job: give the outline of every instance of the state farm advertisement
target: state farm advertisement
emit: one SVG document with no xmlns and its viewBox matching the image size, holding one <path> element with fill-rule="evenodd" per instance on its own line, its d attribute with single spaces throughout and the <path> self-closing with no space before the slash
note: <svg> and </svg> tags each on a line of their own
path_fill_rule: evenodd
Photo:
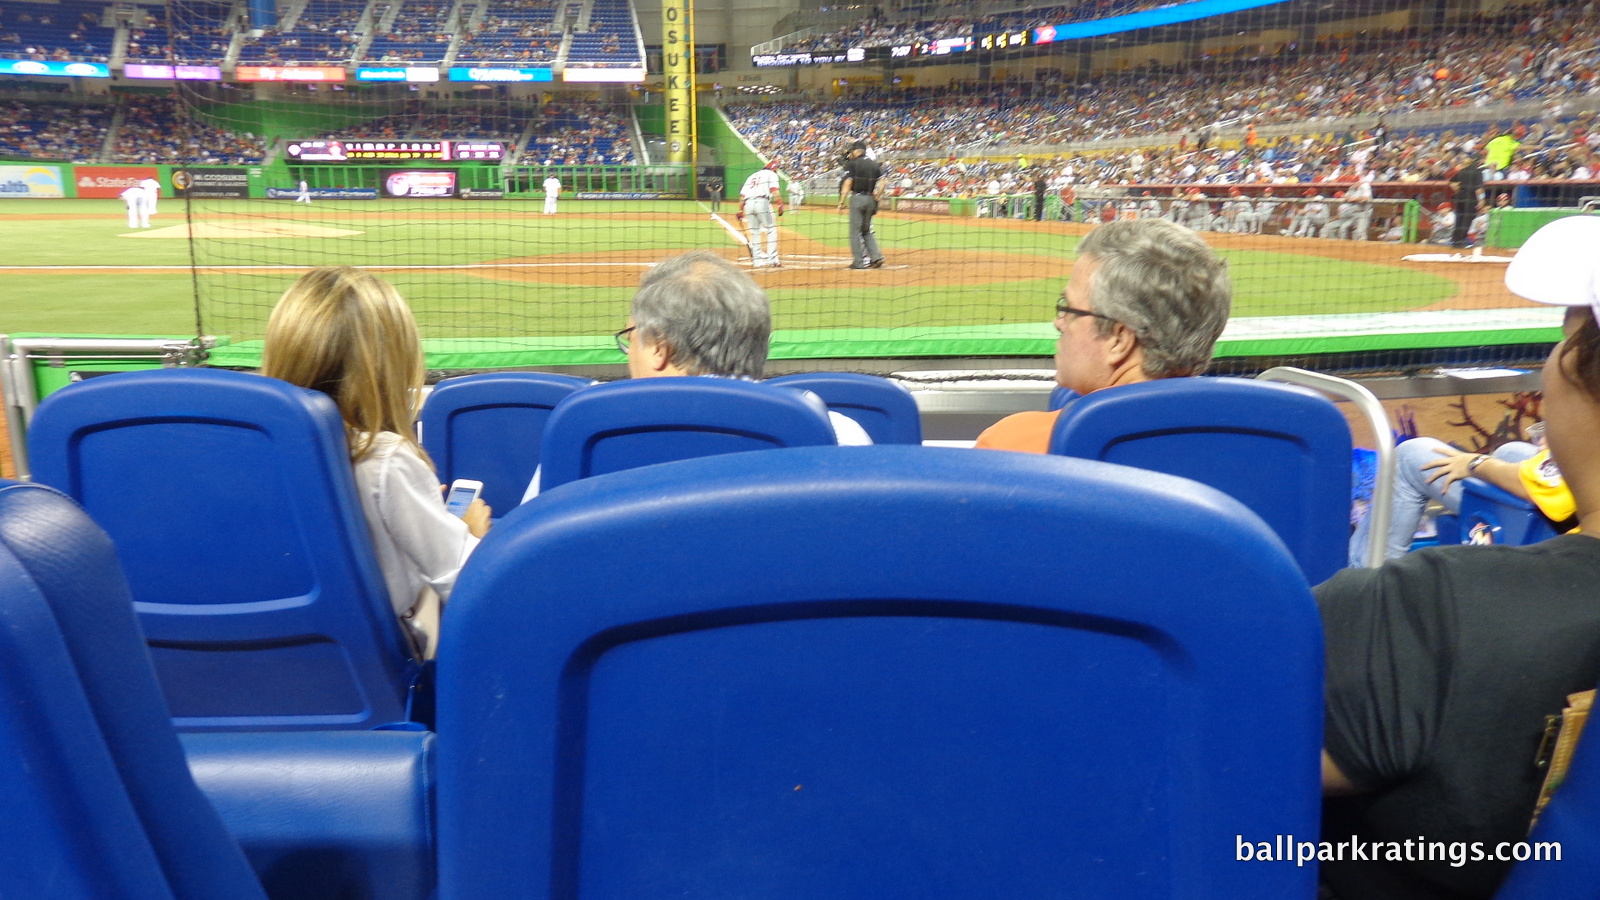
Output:
<svg viewBox="0 0 1600 900">
<path fill-rule="evenodd" d="M 116 198 L 126 189 L 147 178 L 159 180 L 159 172 L 155 166 L 128 167 L 124 166 L 76 166 L 74 173 L 78 198 Z"/>
</svg>

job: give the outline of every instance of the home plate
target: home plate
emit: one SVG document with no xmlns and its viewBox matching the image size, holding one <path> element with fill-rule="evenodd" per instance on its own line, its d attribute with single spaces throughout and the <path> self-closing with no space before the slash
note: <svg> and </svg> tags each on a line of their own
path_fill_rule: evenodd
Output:
<svg viewBox="0 0 1600 900">
<path fill-rule="evenodd" d="M 246 223 L 193 223 L 124 233 L 117 236 L 134 238 L 179 239 L 201 238 L 212 239 L 258 239 L 311 237 L 320 238 L 359 235 L 362 231 L 335 228 L 311 224 L 292 222 L 263 221 Z"/>
</svg>

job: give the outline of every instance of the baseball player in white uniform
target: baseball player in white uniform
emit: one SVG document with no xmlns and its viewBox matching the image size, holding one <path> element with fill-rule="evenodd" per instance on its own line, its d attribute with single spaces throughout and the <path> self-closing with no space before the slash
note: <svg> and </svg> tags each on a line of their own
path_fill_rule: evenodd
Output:
<svg viewBox="0 0 1600 900">
<path fill-rule="evenodd" d="M 799 209 L 804 205 L 805 197 L 805 189 L 803 184 L 797 179 L 791 179 L 788 186 L 789 202 L 789 206 L 794 209 Z"/>
<path fill-rule="evenodd" d="M 747 231 L 753 268 L 779 267 L 777 220 L 783 209 L 776 161 L 769 161 L 765 168 L 755 171 L 746 179 L 741 188 L 741 217 Z"/>
<path fill-rule="evenodd" d="M 148 177 L 139 181 L 138 185 L 146 191 L 146 205 L 149 215 L 154 216 L 157 212 L 158 201 L 161 191 L 160 181 Z"/>
<path fill-rule="evenodd" d="M 119 195 L 124 201 L 127 209 L 128 225 L 129 229 L 145 227 L 149 228 L 149 212 L 147 202 L 147 194 L 144 188 L 136 184 L 127 188 Z"/>
<path fill-rule="evenodd" d="M 546 215 L 552 215 L 557 213 L 557 203 L 561 188 L 560 182 L 554 174 L 550 174 L 544 180 L 542 184 L 545 196 L 543 212 Z"/>
<path fill-rule="evenodd" d="M 1357 207 L 1355 215 L 1352 238 L 1356 240 L 1369 241 L 1374 210 L 1374 199 L 1372 183 L 1373 177 L 1372 173 L 1367 173 L 1347 192 L 1347 199 Z"/>
<path fill-rule="evenodd" d="M 304 180 L 300 180 L 298 187 L 298 193 L 295 202 L 310 204 L 312 201 L 308 183 Z"/>
</svg>

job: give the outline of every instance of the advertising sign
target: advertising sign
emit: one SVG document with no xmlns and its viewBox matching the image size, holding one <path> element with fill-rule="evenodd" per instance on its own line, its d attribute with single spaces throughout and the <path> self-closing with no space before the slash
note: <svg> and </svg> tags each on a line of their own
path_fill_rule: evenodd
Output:
<svg viewBox="0 0 1600 900">
<path fill-rule="evenodd" d="M 554 80 L 552 68 L 468 67 L 453 67 L 449 69 L 448 80 L 454 82 L 549 82 Z"/>
<path fill-rule="evenodd" d="M 96 63 L 0 59 L 0 74 L 71 77 L 110 78 L 110 70 L 108 65 Z"/>
<path fill-rule="evenodd" d="M 571 83 L 643 83 L 646 76 L 645 68 L 577 68 L 569 66 L 563 70 L 563 81 Z"/>
<path fill-rule="evenodd" d="M 130 64 L 124 66 L 123 75 L 128 78 L 143 79 L 165 79 L 211 81 L 222 81 L 222 73 L 220 67 L 210 66 Z"/>
<path fill-rule="evenodd" d="M 210 199 L 248 199 L 249 180 L 246 168 L 201 168 L 178 169 L 173 171 L 172 180 L 176 196 Z"/>
<path fill-rule="evenodd" d="M 239 65 L 235 71 L 235 80 L 241 82 L 344 82 L 346 78 L 346 70 L 342 67 L 280 67 Z"/>
<path fill-rule="evenodd" d="M 77 166 L 74 174 L 78 198 L 116 198 L 126 189 L 147 178 L 160 180 L 158 170 L 155 166 Z"/>
<path fill-rule="evenodd" d="M 0 199 L 59 199 L 65 197 L 61 166 L 0 166 Z"/>
<path fill-rule="evenodd" d="M 388 82 L 431 83 L 440 81 L 440 70 L 435 67 L 358 67 L 354 75 L 357 82 Z"/>
<path fill-rule="evenodd" d="M 378 190 L 371 188 L 310 188 L 309 193 L 314 200 L 378 200 Z M 296 200 L 299 195 L 298 189 L 267 188 L 266 193 L 267 199 Z"/>
<path fill-rule="evenodd" d="M 382 180 L 383 196 L 408 199 L 415 198 L 440 198 L 453 197 L 456 192 L 456 173 L 452 171 L 398 170 L 384 173 Z"/>
</svg>

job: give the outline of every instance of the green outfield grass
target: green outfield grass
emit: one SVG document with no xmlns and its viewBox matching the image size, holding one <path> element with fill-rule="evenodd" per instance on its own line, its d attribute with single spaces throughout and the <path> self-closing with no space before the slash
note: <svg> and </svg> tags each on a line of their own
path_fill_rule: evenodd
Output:
<svg viewBox="0 0 1600 900">
<path fill-rule="evenodd" d="M 280 201 L 199 201 L 187 212 L 183 201 L 167 199 L 153 223 L 158 229 L 183 225 L 187 218 L 245 228 L 316 227 L 362 232 L 346 236 L 203 238 L 197 241 L 128 237 L 122 203 L 116 200 L 0 201 L 0 267 L 167 266 L 262 266 L 264 271 L 227 270 L 126 272 L 19 272 L 0 268 L 0 332 L 182 334 L 194 331 L 196 287 L 205 331 L 244 340 L 259 337 L 268 309 L 302 266 L 329 264 L 388 266 L 465 266 L 510 261 L 537 263 L 509 278 L 503 270 L 411 269 L 385 273 L 411 301 L 425 335 L 435 338 L 597 336 L 619 329 L 645 261 L 700 247 L 731 252 L 738 245 L 701 204 L 679 201 L 563 201 L 560 216 L 542 217 L 537 203 L 513 201 L 341 201 L 301 205 Z M 779 329 L 895 328 L 924 329 L 1045 322 L 1049 320 L 1077 239 L 986 220 L 878 218 L 878 233 L 887 257 L 918 249 L 982 262 L 998 273 L 991 280 L 953 285 L 920 278 L 914 266 L 904 272 L 905 285 L 886 287 L 840 270 L 848 255 L 844 218 L 821 205 L 786 215 L 786 256 L 802 243 L 803 256 L 769 287 Z M 1458 287 L 1447 278 L 1403 268 L 1290 253 L 1228 250 L 1239 317 L 1409 310 L 1451 297 Z M 601 266 L 617 273 L 607 287 L 573 284 L 571 280 Z M 725 202 L 722 215 L 732 223 L 735 205 Z"/>
</svg>

